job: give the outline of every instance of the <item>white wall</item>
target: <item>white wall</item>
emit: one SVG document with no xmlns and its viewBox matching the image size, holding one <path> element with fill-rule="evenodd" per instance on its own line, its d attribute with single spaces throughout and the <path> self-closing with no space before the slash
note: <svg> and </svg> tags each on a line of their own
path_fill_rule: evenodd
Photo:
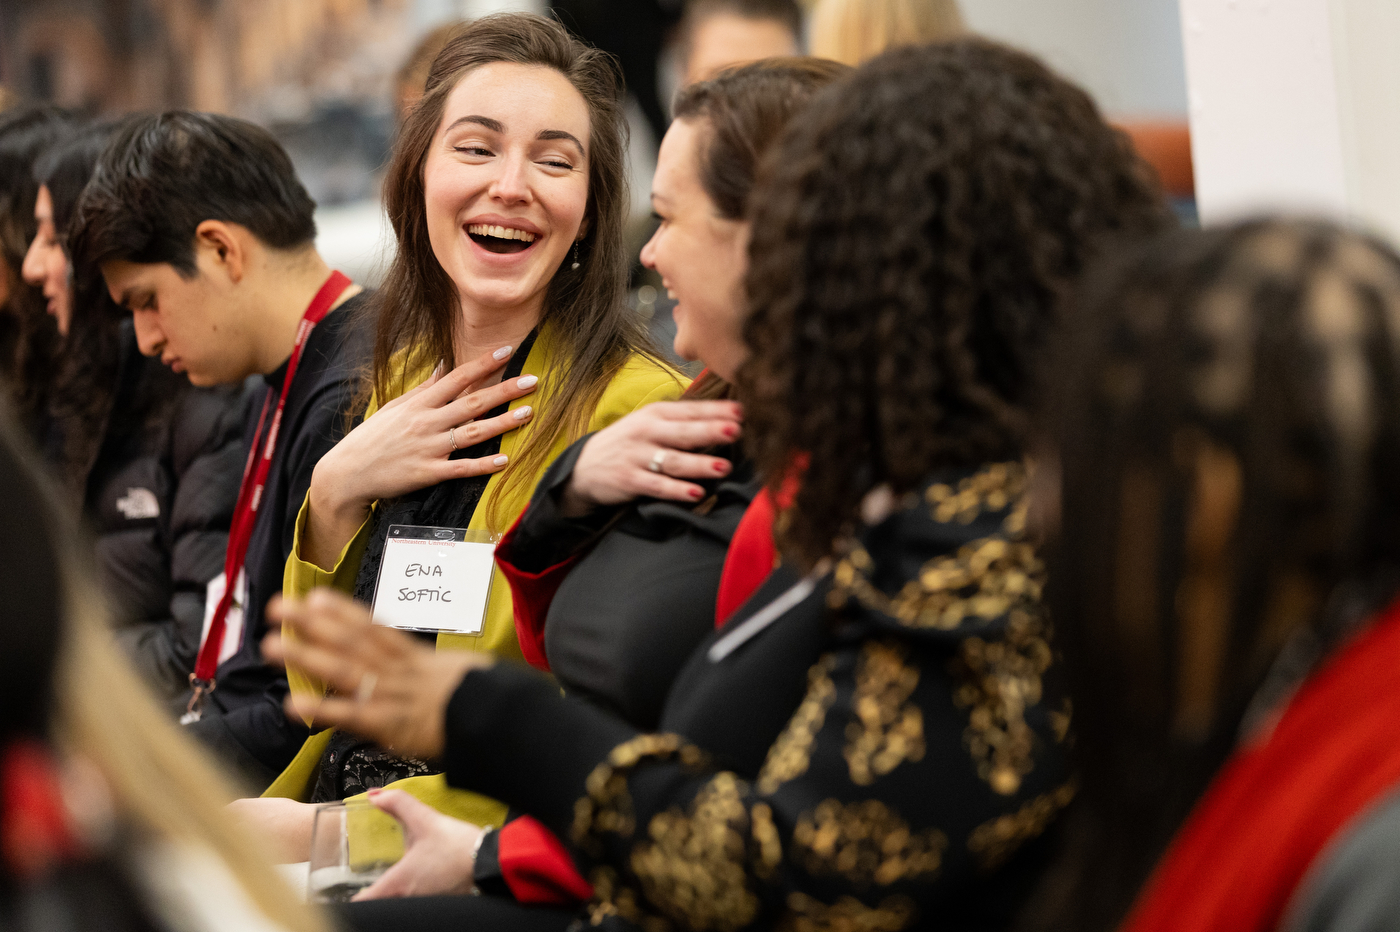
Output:
<svg viewBox="0 0 1400 932">
<path fill-rule="evenodd" d="M 1209 223 L 1266 211 L 1325 213 L 1353 220 L 1393 237 L 1400 237 L 1400 60 L 1400 4 L 1393 0 L 1182 0 L 1198 199 L 1202 220 Z"/>
<path fill-rule="evenodd" d="M 1111 117 L 1184 118 L 1188 111 L 1178 0 L 959 0 L 970 27 L 984 34 L 1034 53 L 1063 74 L 1084 86 Z"/>
</svg>

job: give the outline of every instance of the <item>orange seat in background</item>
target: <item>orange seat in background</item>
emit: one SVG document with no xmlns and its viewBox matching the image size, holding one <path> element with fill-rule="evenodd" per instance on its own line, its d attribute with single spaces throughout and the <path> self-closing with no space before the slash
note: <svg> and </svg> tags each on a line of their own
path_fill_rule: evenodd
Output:
<svg viewBox="0 0 1400 932">
<path fill-rule="evenodd" d="M 1194 198 L 1194 178 L 1189 125 L 1183 121 L 1116 121 L 1116 125 L 1128 134 L 1140 156 L 1155 168 L 1159 175 L 1165 193 L 1171 198 Z"/>
</svg>

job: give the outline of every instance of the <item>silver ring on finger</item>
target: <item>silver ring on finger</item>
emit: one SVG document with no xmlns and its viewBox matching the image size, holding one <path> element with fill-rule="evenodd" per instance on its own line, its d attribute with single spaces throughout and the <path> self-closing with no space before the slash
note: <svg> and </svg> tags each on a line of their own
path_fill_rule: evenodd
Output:
<svg viewBox="0 0 1400 932">
<path fill-rule="evenodd" d="M 455 427 L 449 427 L 447 430 L 452 451 L 454 452 L 458 450 L 458 444 L 455 439 Z"/>
<path fill-rule="evenodd" d="M 658 449 L 653 455 L 647 468 L 653 473 L 662 474 L 663 470 L 664 462 L 668 454 L 668 450 Z"/>
<path fill-rule="evenodd" d="M 371 671 L 366 671 L 362 676 L 354 695 L 355 704 L 366 704 L 371 698 L 377 684 L 377 675 Z"/>
</svg>

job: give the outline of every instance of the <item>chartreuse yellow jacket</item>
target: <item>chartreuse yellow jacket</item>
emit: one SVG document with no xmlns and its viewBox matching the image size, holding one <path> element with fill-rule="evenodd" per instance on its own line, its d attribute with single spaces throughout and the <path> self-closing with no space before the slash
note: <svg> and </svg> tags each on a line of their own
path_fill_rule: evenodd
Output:
<svg viewBox="0 0 1400 932">
<path fill-rule="evenodd" d="M 638 355 L 625 363 L 603 392 L 586 430 L 600 430 L 629 413 L 652 402 L 678 399 L 689 382 L 679 373 Z M 284 575 L 284 594 L 302 598 L 314 588 L 326 586 L 351 594 L 367 544 L 371 522 L 368 518 L 329 571 L 300 558 L 308 506 L 304 503 L 298 516 L 293 550 Z M 442 633 L 438 637 L 438 649 L 481 650 L 510 661 L 524 662 L 515 632 L 509 584 L 497 568 L 488 603 L 482 634 L 474 636 Z M 392 785 L 445 812 L 480 825 L 497 826 L 504 821 L 507 805 L 477 794 L 449 788 L 441 775 L 408 778 Z M 307 800 L 315 782 L 318 764 L 333 732 L 329 728 L 310 737 L 296 757 L 262 795 Z M 534 395 L 510 402 L 510 409 L 529 402 L 541 407 L 549 403 L 547 374 L 554 370 L 555 343 L 547 325 L 535 340 L 521 372 L 540 377 L 540 390 Z M 500 512 L 507 528 L 524 509 L 540 476 L 516 486 L 504 496 Z M 495 493 L 502 474 L 493 474 L 469 523 L 469 529 L 487 529 L 487 507 Z M 512 457 L 528 437 L 538 418 L 502 436 L 500 452 Z M 289 680 L 293 693 L 323 695 L 324 685 L 293 668 L 288 668 Z M 431 366 L 408 374 L 395 397 L 429 378 Z M 570 439 L 561 435 L 554 443 L 550 461 L 567 448 Z M 371 400 L 367 418 L 377 409 L 377 400 Z"/>
</svg>

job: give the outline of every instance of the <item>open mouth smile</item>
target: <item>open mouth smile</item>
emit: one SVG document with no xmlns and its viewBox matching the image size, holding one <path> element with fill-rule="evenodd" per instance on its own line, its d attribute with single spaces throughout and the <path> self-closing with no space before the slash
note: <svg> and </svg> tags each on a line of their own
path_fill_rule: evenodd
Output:
<svg viewBox="0 0 1400 932">
<path fill-rule="evenodd" d="M 527 231 L 493 224 L 472 224 L 466 228 L 469 236 L 473 241 L 487 251 L 498 254 L 511 254 L 523 252 L 533 247 L 538 239 L 537 235 Z"/>
</svg>

